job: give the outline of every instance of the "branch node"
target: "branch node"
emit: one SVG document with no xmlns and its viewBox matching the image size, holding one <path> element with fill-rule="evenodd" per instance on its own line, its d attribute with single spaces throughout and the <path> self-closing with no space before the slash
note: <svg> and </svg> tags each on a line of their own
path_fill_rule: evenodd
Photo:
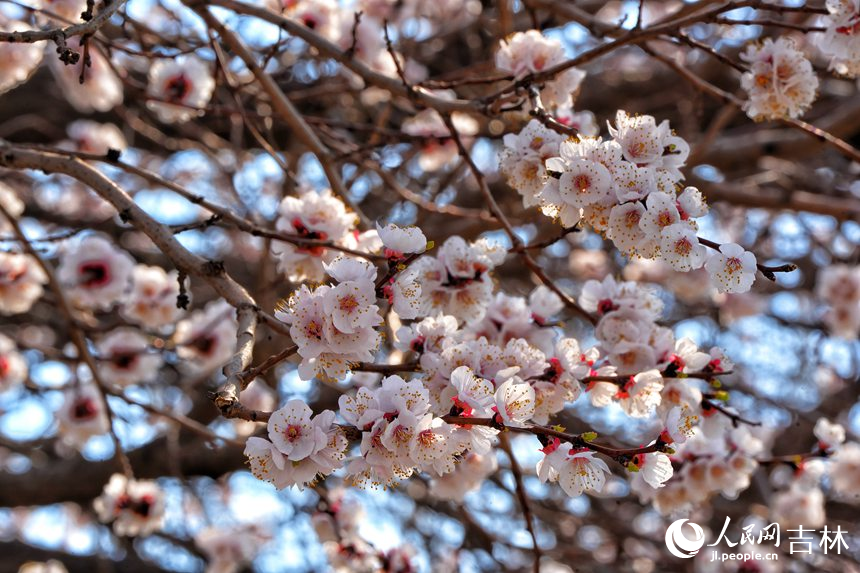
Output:
<svg viewBox="0 0 860 573">
<path fill-rule="evenodd" d="M 225 268 L 223 260 L 210 260 L 203 264 L 203 271 L 206 275 L 211 276 L 219 276 L 225 274 Z"/>
</svg>

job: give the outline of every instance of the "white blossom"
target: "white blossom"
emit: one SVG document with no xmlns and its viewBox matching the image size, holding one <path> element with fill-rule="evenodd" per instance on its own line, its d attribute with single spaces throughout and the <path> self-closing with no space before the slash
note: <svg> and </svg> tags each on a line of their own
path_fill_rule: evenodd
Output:
<svg viewBox="0 0 860 573">
<path fill-rule="evenodd" d="M 749 99 L 744 105 L 744 109 L 752 119 L 798 118 L 809 108 L 816 97 L 819 83 L 811 64 L 797 48 L 792 40 L 786 37 L 780 37 L 775 40 L 766 37 L 760 45 L 749 45 L 740 57 L 749 64 L 750 70 L 742 75 L 741 85 L 749 93 Z"/>
<path fill-rule="evenodd" d="M 193 56 L 181 56 L 174 59 L 158 58 L 149 69 L 147 92 L 147 107 L 155 113 L 160 121 L 167 123 L 185 122 L 204 113 L 203 109 L 211 98 L 215 85 L 215 81 L 209 64 Z"/>
<path fill-rule="evenodd" d="M 117 248 L 105 238 L 99 235 L 90 235 L 68 246 L 62 258 L 57 271 L 57 277 L 61 284 L 68 289 L 68 295 L 71 301 L 84 308 L 107 309 L 124 298 L 128 288 L 134 263 L 133 259 L 125 252 Z"/>
<path fill-rule="evenodd" d="M 105 523 L 112 523 L 114 532 L 120 536 L 146 536 L 162 528 L 164 516 L 164 493 L 155 481 L 127 479 L 123 474 L 114 474 L 106 485 L 102 494 L 92 502 L 100 520 Z"/>
<path fill-rule="evenodd" d="M 389 224 L 383 227 L 377 224 L 377 230 L 384 246 L 386 250 L 386 255 L 390 258 L 401 258 L 407 254 L 420 253 L 424 252 L 427 246 L 427 240 L 420 228 L 415 226 L 401 227 L 394 224 Z"/>
<path fill-rule="evenodd" d="M 129 328 L 117 328 L 96 343 L 98 363 L 100 376 L 106 383 L 124 386 L 155 380 L 163 361 L 161 355 L 154 349 L 150 349 L 147 337 L 135 329 Z"/>
<path fill-rule="evenodd" d="M 740 293 L 749 291 L 754 280 L 757 268 L 755 255 L 745 250 L 737 244 L 727 243 L 720 246 L 719 252 L 711 253 L 705 264 L 705 267 L 717 287 L 721 292 Z"/>
</svg>

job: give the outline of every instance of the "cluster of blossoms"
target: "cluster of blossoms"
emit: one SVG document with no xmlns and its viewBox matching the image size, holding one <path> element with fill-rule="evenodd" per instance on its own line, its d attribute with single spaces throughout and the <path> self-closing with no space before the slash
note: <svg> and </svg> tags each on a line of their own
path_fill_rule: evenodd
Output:
<svg viewBox="0 0 860 573">
<path fill-rule="evenodd" d="M 362 506 L 342 488 L 328 490 L 312 517 L 312 523 L 329 561 L 330 570 L 336 573 L 359 573 L 385 571 L 392 573 L 415 573 L 417 570 L 412 562 L 415 552 L 411 545 L 405 544 L 386 551 L 378 550 L 359 535 L 360 527 L 364 514 Z"/>
<path fill-rule="evenodd" d="M 528 75 L 542 72 L 566 61 L 565 51 L 560 41 L 547 38 L 539 30 L 529 30 L 525 32 L 518 32 L 503 40 L 496 55 L 496 66 L 499 70 L 509 73 L 517 80 L 522 79 Z M 570 109 L 585 76 L 584 71 L 571 67 L 553 76 L 552 80 L 545 83 L 540 93 L 543 104 L 552 108 Z"/>
<path fill-rule="evenodd" d="M 581 137 L 562 141 L 557 134 L 535 121 L 530 122 L 519 134 L 506 137 L 501 166 L 509 181 L 522 194 L 525 206 L 539 205 L 546 215 L 558 218 L 563 226 L 570 228 L 583 221 L 613 241 L 620 250 L 631 256 L 663 260 L 679 271 L 686 272 L 705 267 L 718 289 L 724 292 L 744 292 L 749 290 L 755 278 L 756 264 L 754 255 L 731 243 L 720 246 L 719 250 L 709 251 L 698 239 L 696 218 L 706 215 L 709 209 L 701 193 L 694 186 L 681 189 L 682 171 L 690 148 L 682 138 L 674 135 L 666 121 L 659 124 L 650 115 L 632 116 L 623 111 L 618 111 L 615 126 L 608 126 L 612 139 L 605 141 L 600 137 Z"/>
<path fill-rule="evenodd" d="M 210 65 L 194 56 L 182 56 L 174 59 L 158 58 L 149 68 L 147 90 L 148 106 L 163 123 L 185 122 L 204 113 L 202 109 L 209 101 L 216 85 Z M 96 46 L 87 46 L 88 63 L 81 72 L 81 66 L 68 65 L 50 51 L 49 64 L 64 95 L 77 110 L 84 113 L 108 111 L 123 101 L 123 86 L 106 55 Z M 41 43 L 18 43 L 2 42 L 0 46 L 0 93 L 10 90 L 27 81 L 41 63 L 45 49 Z M 86 1 L 52 2 L 48 11 L 61 17 L 63 25 L 80 20 L 80 14 L 86 10 Z M 0 30 L 5 32 L 22 31 L 32 27 L 26 23 L 7 19 L 0 14 Z M 78 36 L 68 37 L 68 47 L 75 52 L 84 53 Z"/>
<path fill-rule="evenodd" d="M 400 328 L 396 334 L 395 348 L 405 352 L 411 351 L 419 353 L 419 363 L 424 374 L 422 382 L 429 392 L 433 412 L 440 416 L 448 413 L 463 381 L 477 375 L 487 381 L 492 392 L 507 378 L 514 376 L 529 383 L 534 394 L 534 408 L 530 417 L 535 423 L 545 423 L 581 394 L 580 380 L 590 369 L 583 356 L 592 355 L 594 351 L 581 352 L 577 341 L 571 337 L 558 339 L 558 330 L 552 326 L 552 316 L 560 310 L 562 303 L 556 295 L 544 287 L 537 287 L 528 300 L 499 293 L 487 307 L 483 319 L 466 324 L 461 330 L 455 317 L 446 315 L 438 315 Z M 486 434 L 487 428 L 475 427 L 478 434 Z"/>
<path fill-rule="evenodd" d="M 360 234 L 356 231 L 357 217 L 348 211 L 343 202 L 327 189 L 319 192 L 303 189 L 298 197 L 289 196 L 284 198 L 280 205 L 276 228 L 279 232 L 313 241 L 325 241 L 341 247 L 372 252 L 378 250 L 380 243 L 376 231 L 370 231 Z M 274 241 L 272 245 L 272 252 L 278 260 L 278 269 L 292 281 L 322 281 L 325 275 L 324 263 L 332 261 L 337 255 L 337 251 L 315 244 L 305 245 Z"/>
<path fill-rule="evenodd" d="M 826 7 L 829 14 L 821 17 L 821 22 L 826 29 L 823 37 L 818 42 L 818 46 L 823 54 L 830 58 L 829 68 L 839 74 L 851 78 L 857 77 L 860 73 L 860 0 L 827 0 Z"/>
<path fill-rule="evenodd" d="M 237 328 L 234 308 L 221 299 L 210 302 L 205 308 L 190 313 L 183 319 L 184 311 L 176 307 L 180 291 L 176 272 L 167 273 L 162 268 L 138 264 L 125 252 L 100 235 L 88 235 L 69 244 L 61 255 L 57 276 L 71 302 L 84 311 L 109 311 L 116 308 L 123 319 L 134 325 L 115 329 L 95 341 L 93 354 L 97 362 L 99 379 L 105 384 L 122 387 L 155 381 L 164 362 L 164 341 L 154 344 L 152 339 L 172 334 L 173 347 L 184 371 L 197 376 L 207 375 L 228 361 L 233 352 Z M 90 437 L 105 434 L 109 428 L 108 419 L 100 393 L 94 384 L 83 384 L 67 389 L 65 401 L 57 413 L 63 442 L 80 449 Z M 41 269 L 29 257 L 8 254 L 0 263 L 13 263 L 25 265 L 18 276 L 10 276 L 9 284 L 0 287 L 0 298 L 7 309 L 21 310 L 29 307 L 42 291 L 41 281 L 45 280 Z M 17 368 L 8 374 L 9 381 L 17 377 Z M 29 274 L 31 282 L 24 280 Z"/>
<path fill-rule="evenodd" d="M 855 504 L 860 500 L 860 489 L 857 481 L 860 476 L 860 445 L 856 442 L 846 442 L 846 431 L 844 427 L 825 418 L 819 418 L 812 431 L 818 441 L 810 454 L 798 456 L 793 466 L 781 465 L 771 473 L 771 482 L 777 488 L 782 488 L 773 497 L 771 504 L 772 519 L 786 526 L 795 526 L 801 524 L 820 527 L 826 523 L 824 489 L 828 489 L 832 497 L 843 502 Z"/>
<path fill-rule="evenodd" d="M 749 64 L 749 70 L 742 75 L 741 84 L 744 90 L 750 95 L 744 105 L 744 109 L 750 117 L 756 120 L 766 119 L 795 118 L 800 117 L 811 105 L 816 98 L 819 82 L 810 62 L 789 38 L 781 37 L 774 40 L 767 38 L 761 43 L 748 46 L 745 52 L 741 54 L 741 59 Z"/>
<path fill-rule="evenodd" d="M 825 496 L 822 487 L 822 480 L 827 473 L 830 465 L 826 457 L 818 457 L 817 454 L 828 456 L 838 453 L 846 439 L 846 431 L 841 425 L 832 423 L 825 418 L 819 418 L 814 426 L 813 433 L 818 442 L 812 456 L 805 459 L 800 455 L 796 469 L 779 467 L 770 474 L 770 482 L 778 491 L 774 494 L 770 504 L 772 519 L 784 526 L 808 525 L 815 528 L 825 525 Z"/>
<path fill-rule="evenodd" d="M 595 332 L 599 346 L 582 351 L 577 340 L 560 336 L 552 317 L 564 307 L 560 298 L 546 287 L 538 287 L 526 298 L 488 292 L 474 319 L 465 323 L 440 312 L 398 329 L 394 346 L 400 351 L 417 353 L 422 376 L 408 382 L 397 376 L 385 377 L 377 388 L 361 387 L 356 394 L 340 397 L 340 417 L 362 433 L 358 456 L 348 463 L 345 474 L 355 483 L 387 486 L 420 470 L 432 475 L 431 490 L 444 498 L 460 499 L 497 468 L 491 448 L 500 427 L 517 428 L 546 422 L 585 392 L 594 406 L 603 407 L 616 402 L 630 417 L 647 418 L 656 412 L 664 429 L 652 448 L 624 462 L 633 474 L 632 488 L 649 498 L 674 474 L 667 445 L 685 443 L 699 419 L 711 418 L 716 411 L 694 383 L 732 368 L 719 349 L 702 353 L 690 339 L 676 340 L 671 330 L 657 325 L 663 303 L 652 293 L 634 283 L 618 283 L 611 276 L 602 281 L 588 281 L 579 300 L 581 307 L 599 317 Z M 346 439 L 333 425 L 334 413 L 324 413 L 314 419 L 305 403 L 293 401 L 269 420 L 269 441 L 253 437 L 246 450 L 255 474 L 282 487 L 295 484 L 302 486 L 337 469 L 346 449 Z M 300 287 L 281 318 L 290 322 L 292 335 L 303 358 L 328 351 L 327 333 L 355 327 L 362 314 L 343 316 L 339 295 L 333 294 L 340 286 Z M 592 449 L 544 437 L 544 455 L 537 469 L 541 481 L 558 481 L 570 496 L 601 489 L 610 468 Z M 339 281 L 364 277 L 364 288 L 343 288 L 342 294 L 368 293 L 349 309 L 370 305 L 378 321 L 378 310 L 373 303 L 373 266 L 353 260 L 340 258 L 326 268 Z M 422 256 L 401 273 L 405 275 L 424 259 L 433 266 L 417 275 L 451 273 L 449 253 L 455 246 L 465 262 L 452 268 L 476 269 L 471 259 L 461 254 L 475 248 L 457 238 L 452 247 L 445 243 L 436 258 Z M 322 461 L 312 458 L 318 447 L 323 454 Z M 423 242 L 423 236 L 409 242 L 411 248 Z M 391 243 L 388 228 L 380 231 Z M 407 230 L 392 228 L 407 238 Z M 399 293 L 396 279 L 391 292 Z M 462 423 L 472 417 L 477 423 Z"/>
<path fill-rule="evenodd" d="M 468 243 L 459 236 L 452 236 L 445 241 L 435 257 L 423 256 L 417 259 L 390 284 L 384 287 L 395 312 L 403 319 L 413 319 L 442 314 L 452 315 L 465 322 L 481 319 L 492 296 L 494 285 L 489 273 L 504 260 L 506 252 L 500 245 L 481 239 L 473 243 Z"/>
<path fill-rule="evenodd" d="M 207 565 L 205 573 L 237 573 L 252 562 L 265 543 L 270 539 L 270 535 L 259 527 L 254 525 L 228 528 L 211 526 L 202 530 L 195 535 L 194 540 L 197 546 L 207 558 Z"/>
<path fill-rule="evenodd" d="M 716 493 L 732 499 L 749 486 L 752 475 L 758 467 L 757 457 L 765 451 L 765 444 L 757 429 L 746 425 L 733 426 L 729 418 L 701 406 L 702 392 L 690 384 L 690 380 L 685 380 L 667 391 L 679 405 L 672 409 L 677 412 L 678 407 L 687 416 L 698 416 L 699 424 L 689 430 L 690 436 L 684 442 L 676 441 L 672 444 L 675 452 L 671 457 L 677 467 L 673 479 L 657 491 L 633 488 L 642 502 L 653 502 L 656 509 L 666 515 L 673 514 L 703 505 Z"/>
<path fill-rule="evenodd" d="M 600 355 L 606 357 L 606 368 L 612 370 L 598 370 L 598 375 L 612 375 L 619 371 L 625 373 L 640 372 L 643 379 L 650 378 L 650 373 L 656 373 L 658 379 L 665 375 L 669 376 L 720 367 L 717 372 L 727 369 L 720 359 L 719 350 L 713 350 L 714 356 L 698 351 L 694 343 L 688 339 L 675 340 L 673 330 L 655 324 L 662 314 L 663 303 L 652 290 L 633 282 L 617 282 L 610 274 L 603 281 L 589 280 L 585 284 L 578 302 L 584 309 L 595 314 L 598 318 L 595 335 L 599 342 Z M 623 407 L 628 414 L 635 417 L 642 417 L 659 404 L 659 399 L 653 404 L 647 399 L 643 401 L 635 400 Z M 602 382 L 598 382 L 591 390 L 599 389 L 598 395 L 609 393 Z"/>
<path fill-rule="evenodd" d="M 203 113 L 202 109 L 210 100 L 215 87 L 215 82 L 210 65 L 193 56 L 182 56 L 174 59 L 158 58 L 149 69 L 147 91 L 149 109 L 153 111 L 160 121 L 167 123 L 185 122 Z M 108 111 L 123 101 L 122 82 L 112 68 L 108 59 L 98 47 L 88 46 L 88 62 L 82 73 L 80 66 L 68 65 L 50 52 L 49 62 L 62 92 L 77 110 L 84 113 Z M 13 89 L 28 79 L 41 63 L 45 49 L 41 43 L 16 43 L 2 42 L 0 46 L 0 77 L 0 93 Z M 86 10 L 86 1 L 51 2 L 50 12 L 63 18 L 62 24 L 79 21 L 81 13 Z M 7 32 L 27 30 L 31 26 L 26 23 L 7 19 L 0 14 L 0 30 Z M 68 38 L 68 47 L 79 54 L 84 51 L 77 36 Z M 78 78 L 84 73 L 84 81 Z"/>
<path fill-rule="evenodd" d="M 696 444 L 709 448 L 732 446 L 730 453 L 737 453 L 737 461 L 719 458 L 720 463 L 733 463 L 732 472 L 738 479 L 730 484 L 723 483 L 717 490 L 738 491 L 748 486 L 748 477 L 755 468 L 751 455 L 759 451 L 752 439 L 746 445 L 748 452 L 735 445 L 747 428 L 730 429 L 730 419 L 720 415 L 696 385 L 700 374 L 716 375 L 730 371 L 732 366 L 719 348 L 713 348 L 709 353 L 701 352 L 691 340 L 684 338 L 676 340 L 671 330 L 657 325 L 663 305 L 654 294 L 632 282 L 618 283 L 610 276 L 602 281 L 587 281 L 579 301 L 581 306 L 599 317 L 595 332 L 599 343 L 590 362 L 592 380 L 587 383 L 586 392 L 593 406 L 604 407 L 616 402 L 630 417 L 645 418 L 656 412 L 663 425 L 660 441 L 665 444 L 683 445 L 675 454 L 682 457 L 685 452 L 696 452 L 695 456 L 717 459 L 714 453 L 700 454 Z M 645 501 L 670 498 L 679 491 L 686 491 L 683 484 L 686 474 L 670 483 L 670 487 L 654 492 L 673 475 L 673 468 L 668 455 L 656 451 L 637 455 L 627 467 L 635 473 L 630 487 Z M 705 420 L 714 431 L 696 434 L 699 420 Z M 712 489 L 699 489 L 704 496 L 695 501 L 703 501 Z M 732 431 L 739 435 L 721 440 Z M 582 451 L 579 457 L 587 457 L 589 453 Z M 588 479 L 599 479 L 598 473 Z"/>
<path fill-rule="evenodd" d="M 359 457 L 351 460 L 346 470 L 351 481 L 361 485 L 389 486 L 399 479 L 409 478 L 416 470 L 439 475 L 453 471 L 456 458 L 465 448 L 465 443 L 455 432 L 455 428 L 430 412 L 429 393 L 420 380 L 405 381 L 398 376 L 388 376 L 375 391 L 361 387 L 355 395 L 343 395 L 339 400 L 340 414 L 346 421 L 362 431 Z"/>
<path fill-rule="evenodd" d="M 290 334 L 302 359 L 298 371 L 301 378 L 309 380 L 317 376 L 324 379 L 344 380 L 352 363 L 371 360 L 381 340 L 381 336 L 375 329 L 383 320 L 376 302 L 376 268 L 369 263 L 349 258 L 340 257 L 325 266 L 326 272 L 338 283 L 334 286 L 324 285 L 311 289 L 304 285 L 294 292 L 275 314 L 279 319 L 290 325 Z"/>
<path fill-rule="evenodd" d="M 306 485 L 315 481 L 319 475 L 326 476 L 341 467 L 348 442 L 342 431 L 335 423 L 335 413 L 327 409 L 314 417 L 310 408 L 300 400 L 290 400 L 284 407 L 272 413 L 268 423 L 268 440 L 257 437 L 249 437 L 245 450 L 253 475 L 260 479 L 271 483 L 280 489 L 294 485 L 302 489 Z"/>
<path fill-rule="evenodd" d="M 135 264 L 131 257 L 100 235 L 88 235 L 81 240 L 70 244 L 59 265 L 57 275 L 73 303 L 84 309 L 109 310 L 119 303 L 119 313 L 128 321 L 160 333 L 175 327 L 174 339 L 178 356 L 183 359 L 184 367 L 196 374 L 207 373 L 222 365 L 229 359 L 235 339 L 235 310 L 223 300 L 212 301 L 204 310 L 194 311 L 186 318 L 177 322 L 183 311 L 176 306 L 179 289 L 176 272 L 167 273 L 162 268 Z M 148 338 L 140 332 L 130 327 L 113 332 L 98 343 L 99 357 L 106 362 L 102 371 L 109 381 L 125 385 L 151 380 L 162 360 L 159 355 L 147 353 Z"/>
<path fill-rule="evenodd" d="M 146 536 L 160 529 L 164 518 L 164 493 L 156 482 L 130 479 L 121 474 L 114 474 L 104 489 L 102 495 L 94 500 L 93 504 L 100 520 L 104 523 L 111 523 L 116 534 L 122 536 Z"/>
<path fill-rule="evenodd" d="M 845 265 L 836 265 L 823 268 L 819 272 L 816 285 L 816 297 L 829 307 L 823 317 L 824 322 L 832 333 L 850 339 L 856 338 L 860 330 L 860 267 L 852 267 Z"/>
</svg>

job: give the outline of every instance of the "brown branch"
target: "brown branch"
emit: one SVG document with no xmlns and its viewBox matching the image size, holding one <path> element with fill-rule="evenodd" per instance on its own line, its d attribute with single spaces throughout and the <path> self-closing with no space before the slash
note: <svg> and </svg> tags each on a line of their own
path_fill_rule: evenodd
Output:
<svg viewBox="0 0 860 573">
<path fill-rule="evenodd" d="M 536 86 L 529 86 L 529 97 L 532 103 L 532 108 L 529 112 L 529 115 L 539 120 L 542 124 L 556 132 L 567 137 L 577 136 L 579 132 L 576 128 L 566 125 L 553 117 L 548 113 L 543 104 L 540 97 L 540 92 Z"/>
<path fill-rule="evenodd" d="M 754 6 L 762 3 L 756 0 L 745 0 L 734 2 L 724 2 L 715 7 L 708 8 L 645 28 L 635 29 L 622 36 L 584 52 L 578 56 L 536 73 L 532 73 L 512 83 L 484 99 L 485 102 L 494 100 L 502 95 L 518 89 L 541 83 L 550 80 L 559 74 L 573 67 L 583 65 L 627 45 L 639 44 L 663 34 L 671 33 L 696 23 L 708 20 L 724 12 L 747 6 Z"/>
<path fill-rule="evenodd" d="M 247 385 L 256 378 L 267 372 L 274 367 L 296 353 L 298 349 L 297 345 L 292 345 L 286 347 L 279 352 L 269 357 L 256 367 L 249 368 L 240 373 L 239 376 L 244 382 Z"/>
<path fill-rule="evenodd" d="M 693 372 L 685 373 L 682 372 L 675 375 L 667 375 L 661 371 L 661 376 L 668 379 L 676 379 L 691 378 L 696 379 L 709 380 L 715 377 L 730 375 L 733 371 L 718 372 L 704 371 L 697 371 Z M 581 379 L 580 382 L 586 384 L 593 382 L 608 382 L 621 385 L 625 383 L 637 374 L 629 375 L 601 375 L 587 376 Z"/>
<path fill-rule="evenodd" d="M 336 60 L 371 85 L 378 87 L 398 96 L 409 98 L 408 91 L 399 80 L 374 71 L 358 60 L 353 58 L 334 44 L 318 35 L 302 24 L 266 9 L 235 0 L 210 0 L 207 4 L 220 6 L 237 13 L 256 17 L 274 24 L 311 45 L 323 55 Z M 415 89 L 415 99 L 423 105 L 441 111 L 451 112 L 456 111 L 475 113 L 480 112 L 483 106 L 477 102 L 464 100 L 450 100 L 434 95 L 427 90 Z"/>
<path fill-rule="evenodd" d="M 827 29 L 823 27 L 798 24 L 770 19 L 740 19 L 716 18 L 711 21 L 718 24 L 727 25 L 762 26 L 767 26 L 783 28 L 801 31 L 806 33 L 813 32 L 823 32 Z"/>
<path fill-rule="evenodd" d="M 659 441 L 647 446 L 629 449 L 611 447 L 585 440 L 582 435 L 572 434 L 550 427 L 533 424 L 524 427 L 506 426 L 494 418 L 478 418 L 447 415 L 441 418 L 447 423 L 465 426 L 476 425 L 498 428 L 517 433 L 523 433 L 546 437 L 558 438 L 562 441 L 567 442 L 578 448 L 585 448 L 623 462 L 637 455 L 641 454 L 661 451 L 664 446 Z"/>
<path fill-rule="evenodd" d="M 241 58 L 245 65 L 254 75 L 264 92 L 268 95 L 274 109 L 299 139 L 317 158 L 334 193 L 340 197 L 361 219 L 365 224 L 369 222 L 351 198 L 340 176 L 338 168 L 331 154 L 273 78 L 258 65 L 252 53 L 236 34 L 229 30 L 209 12 L 207 7 L 195 5 L 189 5 L 206 23 L 211 29 L 215 30 L 221 39 Z"/>
<path fill-rule="evenodd" d="M 115 0 L 104 3 L 104 8 L 97 15 L 86 22 L 69 26 L 65 28 L 57 28 L 45 30 L 35 30 L 20 32 L 16 31 L 6 32 L 0 31 L 0 42 L 17 43 L 32 43 L 49 40 L 59 43 L 57 39 L 62 39 L 63 45 L 68 38 L 76 36 L 90 36 L 96 32 L 112 18 L 124 4 L 126 0 Z"/>
<path fill-rule="evenodd" d="M 417 372 L 421 370 L 418 361 L 412 361 L 401 364 L 378 364 L 361 362 L 361 363 L 353 364 L 350 369 L 354 371 L 388 374 L 395 374 L 401 372 Z"/>
<path fill-rule="evenodd" d="M 88 186 L 103 199 L 112 205 L 124 218 L 145 235 L 169 258 L 176 268 L 189 276 L 199 277 L 209 283 L 215 291 L 236 309 L 238 323 L 236 351 L 223 370 L 227 379 L 217 395 L 216 404 L 220 407 L 238 400 L 239 393 L 248 385 L 238 378 L 238 374 L 250 365 L 259 310 L 254 300 L 246 290 L 229 276 L 224 268 L 189 251 L 177 241 L 170 229 L 159 223 L 135 203 L 129 195 L 103 174 L 80 159 L 66 157 L 53 153 L 17 147 L 0 140 L 0 166 L 16 169 L 35 169 L 50 173 L 61 173 L 69 176 Z"/>
<path fill-rule="evenodd" d="M 737 97 L 706 81 L 671 59 L 651 49 L 648 44 L 638 46 L 644 51 L 654 58 L 662 62 L 698 89 L 715 98 L 743 109 L 744 102 Z M 820 141 L 828 144 L 853 161 L 860 162 L 860 151 L 845 141 L 828 132 L 814 126 L 799 119 L 785 118 L 777 120 L 784 125 L 801 130 Z"/>
<path fill-rule="evenodd" d="M 706 411 L 712 409 L 717 411 L 731 419 L 733 426 L 737 427 L 740 422 L 751 426 L 761 426 L 762 422 L 757 422 L 751 421 L 737 414 L 730 411 L 712 399 L 706 398 L 701 401 L 702 410 Z"/>
<path fill-rule="evenodd" d="M 499 435 L 501 448 L 506 454 L 510 462 L 511 470 L 515 483 L 516 494 L 520 504 L 527 529 L 532 539 L 534 556 L 533 569 L 534 573 L 540 573 L 540 567 L 541 551 L 534 526 L 534 519 L 525 487 L 521 468 L 515 457 L 511 447 L 509 437 L 504 433 Z"/>
</svg>

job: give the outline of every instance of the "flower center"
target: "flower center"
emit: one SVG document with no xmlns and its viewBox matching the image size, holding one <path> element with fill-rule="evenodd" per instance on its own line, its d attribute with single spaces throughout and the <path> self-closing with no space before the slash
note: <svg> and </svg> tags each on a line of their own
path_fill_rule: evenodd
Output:
<svg viewBox="0 0 860 573">
<path fill-rule="evenodd" d="M 412 434 L 407 427 L 402 425 L 398 425 L 395 429 L 394 434 L 394 439 L 396 443 L 401 444 L 405 444 L 409 442 L 412 438 Z"/>
<path fill-rule="evenodd" d="M 611 299 L 604 299 L 599 301 L 597 307 L 598 313 L 602 315 L 617 309 L 620 307 L 616 306 Z"/>
<path fill-rule="evenodd" d="M 685 256 L 689 255 L 692 249 L 692 244 L 688 238 L 685 237 L 675 242 L 675 251 L 678 255 Z"/>
<path fill-rule="evenodd" d="M 630 146 L 628 150 L 631 156 L 638 157 L 644 154 L 646 150 L 646 147 L 645 143 L 640 141 L 635 143 Z"/>
<path fill-rule="evenodd" d="M 164 87 L 165 97 L 168 101 L 175 102 L 180 102 L 186 98 L 191 91 L 192 85 L 188 78 L 183 74 L 179 74 L 168 79 Z"/>
<path fill-rule="evenodd" d="M 310 29 L 313 30 L 319 25 L 313 17 L 309 15 L 302 16 L 302 21 L 305 26 Z"/>
<path fill-rule="evenodd" d="M 284 433 L 288 441 L 292 442 L 296 441 L 302 437 L 302 431 L 301 426 L 292 424 L 287 427 Z"/>
<path fill-rule="evenodd" d="M 435 442 L 435 438 L 434 434 L 431 430 L 427 429 L 419 433 L 418 440 L 421 445 L 427 447 L 431 446 Z"/>
<path fill-rule="evenodd" d="M 629 228 L 638 227 L 641 217 L 640 212 L 635 210 L 631 210 L 626 213 L 625 218 L 625 225 Z"/>
<path fill-rule="evenodd" d="M 836 32 L 843 35 L 853 35 L 858 32 L 860 32 L 860 17 L 855 22 L 845 26 L 837 27 Z"/>
<path fill-rule="evenodd" d="M 339 299 L 339 308 L 343 311 L 350 313 L 354 311 L 359 305 L 359 304 L 354 295 L 348 295 Z"/>
<path fill-rule="evenodd" d="M 322 324 L 317 322 L 316 320 L 310 320 L 306 325 L 305 330 L 307 335 L 311 338 L 322 339 Z"/>
<path fill-rule="evenodd" d="M 15 282 L 25 274 L 26 270 L 26 266 L 22 265 L 18 268 L 4 269 L 0 270 L 0 282 L 10 284 Z"/>
<path fill-rule="evenodd" d="M 326 241 L 328 237 L 326 232 L 310 230 L 299 217 L 293 219 L 292 224 L 295 229 L 296 234 L 308 239 Z M 321 246 L 311 246 L 302 248 L 296 250 L 308 253 L 313 256 L 322 256 L 325 251 L 325 247 Z"/>
<path fill-rule="evenodd" d="M 130 369 L 137 360 L 138 352 L 131 350 L 115 350 L 113 354 L 111 361 L 117 369 Z"/>
<path fill-rule="evenodd" d="M 74 418 L 78 420 L 87 420 L 93 418 L 97 412 L 94 402 L 90 399 L 84 399 L 76 402 L 73 406 L 72 413 Z"/>
<path fill-rule="evenodd" d="M 123 494 L 117 498 L 116 503 L 117 512 L 128 509 L 144 518 L 148 517 L 154 503 L 152 496 L 146 495 L 137 500 L 133 499 L 127 494 Z"/>
<path fill-rule="evenodd" d="M 581 192 L 585 192 L 589 189 L 591 185 L 591 181 L 589 177 L 584 174 L 579 174 L 574 179 L 574 187 Z"/>
<path fill-rule="evenodd" d="M 725 269 L 729 274 L 733 274 L 742 270 L 743 266 L 742 262 L 737 257 L 731 257 L 726 260 Z"/>
<path fill-rule="evenodd" d="M 674 222 L 674 218 L 672 214 L 668 211 L 664 211 L 659 214 L 657 218 L 657 222 L 658 226 L 663 227 L 670 225 Z"/>
<path fill-rule="evenodd" d="M 200 335 L 191 341 L 190 345 L 203 355 L 210 355 L 216 345 L 216 341 L 214 337 L 205 335 Z"/>
<path fill-rule="evenodd" d="M 97 261 L 84 262 L 79 268 L 80 281 L 79 284 L 87 288 L 95 288 L 103 286 L 110 282 L 111 277 L 108 267 L 105 263 Z"/>
</svg>

